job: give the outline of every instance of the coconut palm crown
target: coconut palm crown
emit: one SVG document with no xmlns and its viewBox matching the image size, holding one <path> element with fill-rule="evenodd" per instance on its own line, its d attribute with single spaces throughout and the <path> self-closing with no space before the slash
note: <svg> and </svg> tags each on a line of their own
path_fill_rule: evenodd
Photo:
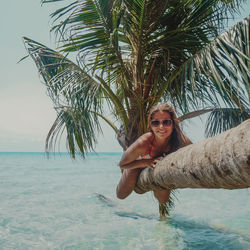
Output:
<svg viewBox="0 0 250 250">
<path fill-rule="evenodd" d="M 104 119 L 114 130 L 121 145 L 124 149 L 129 145 L 139 136 L 147 130 L 147 113 L 152 106 L 161 101 L 166 101 L 175 108 L 181 121 L 210 111 L 207 133 L 208 137 L 238 124 L 250 116 L 249 102 L 250 92 L 250 69 L 249 16 L 228 30 L 225 30 L 226 21 L 236 13 L 244 1 L 221 0 L 76 0 L 52 13 L 54 24 L 52 28 L 58 40 L 58 51 L 54 51 L 43 45 L 28 38 L 23 38 L 30 56 L 34 59 L 56 109 L 57 117 L 49 132 L 46 142 L 47 151 L 53 148 L 62 133 L 66 130 L 67 143 L 70 153 L 74 158 L 76 152 L 80 152 L 83 156 L 86 151 L 94 149 L 97 133 L 101 131 L 100 118 Z M 60 0 L 43 0 L 42 3 L 56 2 Z M 75 62 L 69 59 L 72 55 L 76 55 Z"/>
</svg>

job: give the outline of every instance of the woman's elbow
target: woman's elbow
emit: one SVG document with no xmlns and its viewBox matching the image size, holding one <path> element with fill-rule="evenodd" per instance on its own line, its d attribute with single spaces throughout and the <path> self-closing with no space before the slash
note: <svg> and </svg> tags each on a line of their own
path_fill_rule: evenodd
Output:
<svg viewBox="0 0 250 250">
<path fill-rule="evenodd" d="M 122 169 L 125 164 L 124 165 L 124 161 L 121 160 L 118 165 L 121 169 Z"/>
<path fill-rule="evenodd" d="M 116 193 L 117 197 L 117 198 L 122 200 L 126 198 L 127 196 L 124 195 L 119 193 Z"/>
<path fill-rule="evenodd" d="M 127 194 L 121 191 L 119 187 L 120 186 L 117 186 L 116 191 L 116 195 L 118 199 L 124 199 L 130 194 Z"/>
</svg>

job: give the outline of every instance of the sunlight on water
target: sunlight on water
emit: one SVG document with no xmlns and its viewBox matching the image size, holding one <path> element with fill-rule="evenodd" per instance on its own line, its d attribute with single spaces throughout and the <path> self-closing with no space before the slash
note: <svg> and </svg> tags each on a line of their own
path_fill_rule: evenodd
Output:
<svg viewBox="0 0 250 250">
<path fill-rule="evenodd" d="M 53 156 L 48 160 L 43 154 L 33 153 L 0 153 L 0 241 L 0 249 L 138 249 L 246 249 L 250 249 L 250 189 L 228 191 L 224 190 L 198 190 L 186 189 L 178 192 L 176 206 L 171 214 L 171 218 L 166 221 L 159 221 L 157 203 L 154 199 L 152 194 L 138 195 L 134 194 L 124 200 L 118 200 L 115 196 L 115 189 L 120 176 L 120 171 L 117 165 L 121 154 L 90 154 L 85 160 L 79 159 L 73 162 L 68 155 Z"/>
</svg>

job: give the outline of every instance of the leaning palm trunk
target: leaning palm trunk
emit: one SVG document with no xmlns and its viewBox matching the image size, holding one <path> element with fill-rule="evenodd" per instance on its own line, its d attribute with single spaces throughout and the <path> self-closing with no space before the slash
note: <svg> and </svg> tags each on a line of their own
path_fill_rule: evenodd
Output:
<svg viewBox="0 0 250 250">
<path fill-rule="evenodd" d="M 138 179 L 135 191 L 138 193 L 143 193 L 151 190 L 162 189 L 193 188 L 220 188 L 229 189 L 250 188 L 250 118 L 236 127 L 218 135 L 180 149 L 178 151 L 166 156 L 163 160 L 159 162 L 154 170 L 147 168 L 143 170 Z"/>
</svg>

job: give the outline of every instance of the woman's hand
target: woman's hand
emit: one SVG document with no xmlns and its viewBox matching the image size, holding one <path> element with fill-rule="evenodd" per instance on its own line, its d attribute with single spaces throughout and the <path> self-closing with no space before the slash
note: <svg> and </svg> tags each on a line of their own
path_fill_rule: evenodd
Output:
<svg viewBox="0 0 250 250">
<path fill-rule="evenodd" d="M 133 169 L 144 168 L 153 166 L 154 164 L 155 159 L 138 159 L 140 160 L 136 160 L 130 163 L 120 166 L 121 169 Z"/>
<path fill-rule="evenodd" d="M 130 163 L 120 166 L 121 169 L 129 169 L 144 168 L 148 167 L 152 169 L 153 170 L 155 169 L 156 165 L 159 161 L 163 159 L 163 157 L 157 157 L 159 158 L 149 159 L 144 159 L 136 160 Z"/>
<path fill-rule="evenodd" d="M 148 167 L 152 169 L 153 171 L 155 168 L 157 163 L 163 159 L 163 157 L 160 157 L 153 159 L 152 162 Z"/>
</svg>

